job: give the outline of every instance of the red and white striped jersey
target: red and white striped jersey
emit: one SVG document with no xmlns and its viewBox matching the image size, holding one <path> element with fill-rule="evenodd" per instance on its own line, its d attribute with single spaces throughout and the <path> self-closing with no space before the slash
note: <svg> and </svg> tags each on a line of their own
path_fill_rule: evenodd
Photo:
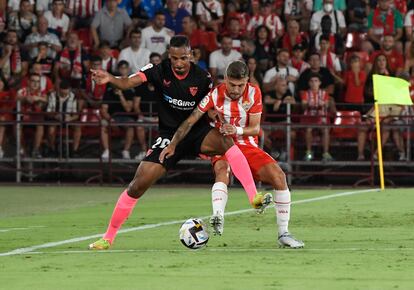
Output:
<svg viewBox="0 0 414 290">
<path fill-rule="evenodd" d="M 224 82 L 211 90 L 209 94 L 202 99 L 197 108 L 204 113 L 211 109 L 215 109 L 220 116 L 219 120 L 223 120 L 227 123 L 244 128 L 249 125 L 249 115 L 262 114 L 262 97 L 260 89 L 258 86 L 248 83 L 243 94 L 239 99 L 233 100 L 227 96 L 225 83 Z M 235 135 L 233 138 L 234 142 L 241 145 L 245 145 L 249 144 L 258 147 L 258 136 L 243 136 Z M 216 123 L 216 127 L 220 127 L 222 123 L 217 120 Z"/>
<path fill-rule="evenodd" d="M 92 17 L 96 14 L 95 13 L 102 9 L 102 0 L 69 0 L 67 6 L 67 7 L 71 12 L 73 17 L 74 16 L 85 18 Z"/>
</svg>

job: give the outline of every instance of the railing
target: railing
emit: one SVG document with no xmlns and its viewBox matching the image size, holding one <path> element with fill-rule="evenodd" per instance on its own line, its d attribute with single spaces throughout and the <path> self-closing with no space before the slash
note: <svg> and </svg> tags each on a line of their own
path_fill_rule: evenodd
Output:
<svg viewBox="0 0 414 290">
<path fill-rule="evenodd" d="M 0 126 L 13 127 L 15 134 L 15 156 L 0 158 L 0 171 L 15 173 L 15 179 L 17 183 L 24 181 L 32 181 L 47 173 L 74 173 L 85 174 L 86 183 L 97 180 L 101 184 L 107 179 L 111 183 L 115 180 L 126 182 L 118 174 L 125 172 L 133 173 L 138 161 L 115 158 L 112 153 L 107 161 L 101 159 L 100 131 L 103 125 L 98 121 L 81 120 L 70 122 L 48 121 L 23 121 L 19 102 L 15 111 L 0 111 L 0 116 L 8 113 L 14 116 L 11 120 L 0 121 Z M 370 158 L 365 161 L 357 161 L 353 158 L 341 158 L 337 160 L 328 162 L 316 161 L 301 161 L 301 154 L 303 150 L 303 141 L 300 136 L 292 140 L 292 131 L 300 132 L 307 128 L 345 128 L 358 130 L 367 125 L 359 123 L 353 124 L 337 124 L 333 123 L 316 125 L 299 123 L 303 114 L 292 113 L 292 107 L 288 104 L 286 115 L 267 115 L 267 117 L 276 116 L 285 120 L 279 123 L 263 122 L 262 127 L 264 131 L 283 131 L 281 137 L 286 153 L 286 160 L 279 161 L 280 165 L 286 170 L 289 185 L 297 181 L 306 183 L 307 178 L 317 176 L 328 176 L 353 177 L 360 178 L 353 183 L 357 185 L 366 182 L 370 185 L 374 184 L 377 162 L 372 154 L 375 150 L 374 137 L 371 143 Z M 20 155 L 21 149 L 20 127 L 29 125 L 55 125 L 58 129 L 58 156 L 38 159 Z M 407 155 L 406 161 L 385 161 L 386 176 L 399 176 L 414 175 L 412 171 L 414 163 L 411 159 L 414 115 L 398 116 L 403 120 L 402 124 L 384 124 L 383 128 L 403 130 Z M 70 133 L 77 126 L 95 128 L 93 138 L 89 137 L 81 142 L 87 141 L 88 146 L 99 146 L 98 155 L 94 149 L 93 154 L 74 158 L 69 155 L 71 138 Z M 108 122 L 109 146 L 110 152 L 117 140 L 113 138 L 115 127 L 144 127 L 148 133 L 148 147 L 152 144 L 155 137 L 158 125 L 153 119 L 152 106 L 151 113 L 143 122 L 134 122 L 118 123 Z M 195 172 L 212 172 L 208 160 L 183 160 L 180 164 L 185 164 L 185 168 L 175 170 L 170 176 L 188 171 Z M 338 141 L 332 142 L 332 146 L 343 153 L 348 145 L 355 151 L 356 135 L 354 140 Z M 24 113 L 33 116 L 40 115 L 47 116 L 48 113 Z M 136 114 L 127 114 L 123 114 L 136 118 Z M 53 164 L 48 168 L 42 168 L 46 164 Z M 370 130 L 374 130 L 374 124 L 370 124 Z M 394 168 L 401 168 L 406 169 L 398 171 Z"/>
</svg>

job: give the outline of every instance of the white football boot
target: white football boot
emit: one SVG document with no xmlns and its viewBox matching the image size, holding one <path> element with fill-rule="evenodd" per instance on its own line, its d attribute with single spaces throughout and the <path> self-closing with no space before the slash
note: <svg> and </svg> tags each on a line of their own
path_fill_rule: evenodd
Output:
<svg viewBox="0 0 414 290">
<path fill-rule="evenodd" d="M 284 233 L 278 237 L 278 243 L 280 247 L 286 247 L 294 249 L 301 248 L 303 248 L 305 245 L 303 241 L 295 239 L 292 234 L 288 233 L 290 232 L 286 232 Z"/>
<path fill-rule="evenodd" d="M 213 234 L 216 235 L 222 235 L 224 230 L 224 216 L 218 212 L 215 213 L 217 214 L 212 215 L 210 219 L 210 224 L 213 230 Z"/>
</svg>

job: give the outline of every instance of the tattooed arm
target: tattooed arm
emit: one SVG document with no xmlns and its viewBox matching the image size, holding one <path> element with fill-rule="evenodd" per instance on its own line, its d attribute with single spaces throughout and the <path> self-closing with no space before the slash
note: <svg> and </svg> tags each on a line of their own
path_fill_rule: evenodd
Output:
<svg viewBox="0 0 414 290">
<path fill-rule="evenodd" d="M 168 146 L 164 148 L 159 157 L 160 162 L 163 163 L 165 158 L 167 158 L 167 159 L 173 155 L 174 155 L 176 146 L 186 137 L 188 133 L 194 125 L 204 114 L 204 112 L 200 111 L 197 107 L 192 113 L 179 127 L 173 136 L 171 142 Z"/>
</svg>

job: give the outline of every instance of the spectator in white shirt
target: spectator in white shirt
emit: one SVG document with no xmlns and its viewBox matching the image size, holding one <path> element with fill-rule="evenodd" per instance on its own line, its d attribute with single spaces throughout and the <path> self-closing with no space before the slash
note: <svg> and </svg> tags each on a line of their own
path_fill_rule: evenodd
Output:
<svg viewBox="0 0 414 290">
<path fill-rule="evenodd" d="M 329 15 L 332 20 L 332 33 L 338 33 L 344 36 L 346 32 L 346 25 L 344 16 L 342 12 L 338 10 L 334 10 L 333 5 L 333 0 L 323 0 L 323 10 L 314 13 L 311 18 L 310 29 L 312 33 L 316 33 L 321 31 L 321 20 L 324 15 Z"/>
<path fill-rule="evenodd" d="M 200 22 L 204 29 L 211 29 L 217 33 L 219 32 L 219 28 L 221 23 L 223 23 L 223 16 L 224 14 L 220 2 L 216 0 L 202 0 L 197 3 L 196 10 L 196 14 L 200 21 Z"/>
<path fill-rule="evenodd" d="M 18 0 L 8 0 L 7 3 L 7 8 L 8 12 L 17 12 L 19 11 L 20 3 L 22 1 Z M 34 8 L 35 1 L 34 0 L 30 0 L 30 4 L 31 6 L 30 11 L 34 12 L 32 11 L 34 11 L 33 7 Z"/>
<path fill-rule="evenodd" d="M 162 55 L 166 52 L 167 46 L 169 43 L 171 38 L 174 34 L 173 31 L 165 27 L 165 17 L 164 12 L 160 11 L 155 14 L 152 25 L 147 27 L 142 30 L 142 40 L 141 47 L 149 50 L 152 52 L 156 52 Z"/>
<path fill-rule="evenodd" d="M 139 71 L 142 67 L 149 63 L 151 51 L 145 48 L 141 47 L 141 39 L 142 35 L 140 30 L 132 30 L 129 35 L 130 42 L 130 46 L 123 49 L 120 53 L 118 59 L 119 62 L 123 60 L 127 61 L 129 65 L 130 69 L 130 73 L 134 73 Z"/>
<path fill-rule="evenodd" d="M 37 0 L 36 3 L 36 9 L 35 9 L 37 14 L 39 15 L 43 15 L 44 12 L 51 10 L 53 0 Z"/>
<path fill-rule="evenodd" d="M 290 58 L 289 51 L 283 48 L 278 51 L 277 56 L 277 64 L 266 72 L 263 81 L 263 89 L 266 94 L 274 90 L 277 78 L 287 79 L 289 89 L 294 95 L 295 89 L 295 83 L 299 76 L 299 72 L 293 67 L 289 65 Z"/>
<path fill-rule="evenodd" d="M 48 26 L 48 20 L 44 16 L 40 16 L 38 20 L 38 26 L 37 32 L 32 33 L 27 37 L 25 42 L 25 46 L 29 51 L 31 58 L 34 58 L 38 53 L 38 42 L 44 42 L 48 43 L 48 56 L 54 58 L 57 52 L 59 52 L 62 50 L 62 46 L 57 36 L 55 34 L 47 32 Z"/>
<path fill-rule="evenodd" d="M 64 13 L 64 1 L 62 0 L 53 0 L 52 9 L 52 11 L 47 11 L 44 13 L 44 17 L 48 20 L 49 26 L 48 30 L 53 33 L 57 35 L 61 40 L 65 40 L 66 38 L 66 34 L 69 28 L 70 21 L 69 17 L 65 14 Z"/>
<path fill-rule="evenodd" d="M 237 51 L 232 48 L 232 38 L 227 35 L 223 35 L 221 41 L 221 48 L 215 51 L 210 54 L 209 63 L 209 69 L 213 79 L 216 83 L 219 79 L 224 77 L 225 71 L 229 63 L 238 60 L 242 60 L 242 55 Z"/>
</svg>

